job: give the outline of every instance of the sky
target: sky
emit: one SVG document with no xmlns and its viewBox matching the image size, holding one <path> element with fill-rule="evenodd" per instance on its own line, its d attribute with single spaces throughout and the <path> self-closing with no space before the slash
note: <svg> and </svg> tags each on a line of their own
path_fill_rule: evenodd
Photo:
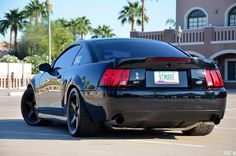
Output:
<svg viewBox="0 0 236 156">
<path fill-rule="evenodd" d="M 131 28 L 130 24 L 126 24 L 122 26 L 122 24 L 117 19 L 119 15 L 119 11 L 122 10 L 123 6 L 127 5 L 127 0 L 52 0 L 53 4 L 53 12 L 52 19 L 55 20 L 59 18 L 64 18 L 68 19 L 80 17 L 85 16 L 90 19 L 93 27 L 96 27 L 103 24 L 110 25 L 117 37 L 129 37 L 129 33 Z M 175 19 L 176 9 L 176 0 L 147 0 L 146 3 L 147 14 L 150 18 L 149 23 L 145 25 L 145 31 L 161 31 L 169 27 L 165 23 L 168 18 Z M 32 0 L 0 0 L 1 3 L 0 8 L 0 18 L 3 19 L 6 12 L 9 12 L 10 9 L 14 9 L 16 8 L 23 9 L 25 5 L 26 5 Z M 9 41 L 9 33 L 4 37 L 0 35 L 0 41 Z M 136 26 L 136 31 L 141 31 L 141 27 Z M 128 0 L 132 2 L 137 1 L 141 1 L 139 0 Z M 45 0 L 40 0 L 40 2 L 47 1 Z"/>
</svg>

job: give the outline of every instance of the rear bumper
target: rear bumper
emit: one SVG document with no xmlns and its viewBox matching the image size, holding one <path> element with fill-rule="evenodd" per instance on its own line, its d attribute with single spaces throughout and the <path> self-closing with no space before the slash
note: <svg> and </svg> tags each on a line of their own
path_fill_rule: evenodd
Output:
<svg viewBox="0 0 236 156">
<path fill-rule="evenodd" d="M 127 127 L 144 127 L 167 128 L 176 128 L 185 127 L 191 125 L 200 121 L 207 122 L 212 122 L 214 117 L 217 116 L 222 119 L 224 115 L 226 103 L 226 98 L 227 94 L 225 89 L 223 88 L 211 90 L 167 90 L 163 91 L 153 90 L 142 91 L 138 90 L 111 90 L 104 88 L 99 88 L 99 91 L 86 93 L 83 96 L 86 102 L 87 109 L 94 120 L 102 122 L 113 120 L 117 115 L 122 115 L 125 119 L 123 123 L 118 126 Z"/>
</svg>

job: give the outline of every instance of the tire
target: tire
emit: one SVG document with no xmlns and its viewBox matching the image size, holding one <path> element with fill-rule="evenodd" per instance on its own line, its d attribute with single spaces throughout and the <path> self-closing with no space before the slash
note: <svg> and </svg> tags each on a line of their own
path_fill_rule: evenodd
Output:
<svg viewBox="0 0 236 156">
<path fill-rule="evenodd" d="M 96 136 L 98 133 L 100 128 L 100 124 L 98 123 L 93 122 L 85 107 L 85 105 L 77 89 L 75 88 L 73 88 L 70 92 L 68 97 L 67 108 L 67 126 L 69 131 L 72 136 L 76 137 L 80 136 L 81 137 L 87 137 Z"/>
<path fill-rule="evenodd" d="M 182 131 L 184 135 L 195 136 L 204 136 L 209 134 L 213 131 L 214 127 L 214 125 L 208 125 L 202 124 L 198 126 L 189 130 L 183 131 Z"/>
<path fill-rule="evenodd" d="M 21 102 L 21 113 L 25 122 L 29 125 L 33 126 L 37 126 L 46 124 L 46 121 L 42 119 L 39 118 L 38 115 L 36 108 L 35 109 L 36 104 L 34 92 L 32 88 L 30 87 L 26 89 L 22 97 Z"/>
</svg>

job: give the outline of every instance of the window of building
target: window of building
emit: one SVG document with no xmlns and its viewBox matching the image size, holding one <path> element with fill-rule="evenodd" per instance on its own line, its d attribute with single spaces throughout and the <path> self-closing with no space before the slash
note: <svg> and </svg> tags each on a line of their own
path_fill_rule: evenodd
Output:
<svg viewBox="0 0 236 156">
<path fill-rule="evenodd" d="M 203 28 L 205 26 L 207 26 L 207 19 L 206 14 L 202 11 L 198 9 L 197 9 L 195 10 L 194 10 L 189 14 L 188 19 L 188 29 L 192 29 Z"/>
<path fill-rule="evenodd" d="M 225 81 L 232 82 L 236 82 L 236 59 L 229 59 L 225 60 Z"/>
<path fill-rule="evenodd" d="M 236 26 L 236 7 L 234 7 L 229 11 L 228 18 L 228 26 Z"/>
</svg>

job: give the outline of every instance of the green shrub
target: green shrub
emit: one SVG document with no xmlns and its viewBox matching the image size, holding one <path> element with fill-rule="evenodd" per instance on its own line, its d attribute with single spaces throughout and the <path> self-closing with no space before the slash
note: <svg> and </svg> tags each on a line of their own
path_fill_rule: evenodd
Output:
<svg viewBox="0 0 236 156">
<path fill-rule="evenodd" d="M 24 62 L 27 63 L 31 63 L 32 65 L 32 73 L 35 74 L 39 73 L 39 69 L 38 68 L 40 64 L 48 62 L 48 56 L 44 55 L 38 56 L 40 55 L 35 55 L 31 56 L 28 56 L 23 59 Z"/>
<path fill-rule="evenodd" d="M 7 54 L 8 55 L 4 55 L 1 59 L 0 57 L 0 62 L 3 63 L 21 63 L 23 62 L 19 59 L 17 59 L 19 58 L 13 55 Z"/>
</svg>

